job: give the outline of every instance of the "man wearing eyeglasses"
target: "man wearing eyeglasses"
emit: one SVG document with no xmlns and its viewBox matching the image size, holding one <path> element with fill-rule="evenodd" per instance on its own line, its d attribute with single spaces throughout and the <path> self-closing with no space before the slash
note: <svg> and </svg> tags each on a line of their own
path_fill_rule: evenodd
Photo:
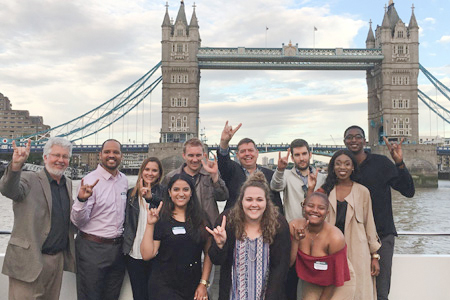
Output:
<svg viewBox="0 0 450 300">
<path fill-rule="evenodd" d="M 271 189 L 279 192 L 283 191 L 283 205 L 286 218 L 288 222 L 295 219 L 302 218 L 302 205 L 308 193 L 308 189 L 313 192 L 323 185 L 326 178 L 326 174 L 319 173 L 309 164 L 312 156 L 309 145 L 304 139 L 296 139 L 291 142 L 286 157 L 282 157 L 280 152 L 277 168 L 270 183 Z M 295 266 L 290 269 L 288 274 L 287 289 L 286 288 L 287 299 L 297 299 L 297 285 L 298 279 Z M 290 154 L 294 163 L 294 167 L 290 170 L 286 170 L 289 160 Z"/>
<path fill-rule="evenodd" d="M 365 141 L 365 134 L 363 129 L 359 126 L 353 125 L 346 129 L 344 135 L 344 142 L 347 148 L 354 154 L 358 164 L 359 172 L 356 181 L 369 189 L 372 201 L 372 205 L 373 213 L 378 235 L 381 240 L 382 247 L 378 250 L 378 255 L 380 267 L 380 273 L 376 278 L 377 296 L 378 300 L 387 300 L 390 288 L 392 260 L 394 249 L 395 236 L 398 236 L 394 225 L 391 194 L 391 188 L 400 192 L 403 196 L 411 198 L 415 194 L 414 182 L 403 161 L 403 156 L 402 147 L 403 139 L 397 144 L 391 144 L 384 136 L 383 138 L 394 162 L 394 163 L 385 156 L 381 155 L 373 154 L 364 151 Z"/>
<path fill-rule="evenodd" d="M 70 222 L 70 211 L 72 204 L 72 182 L 64 176 L 64 172 L 68 166 L 72 150 L 72 144 L 67 139 L 59 137 L 49 138 L 44 148 L 43 154 L 44 168 L 38 172 L 22 172 L 22 168 L 30 153 L 31 143 L 29 139 L 25 147 L 18 147 L 14 140 L 12 145 L 14 150 L 12 159 L 0 181 L 0 192 L 5 196 L 13 200 L 14 224 L 4 261 L 2 272 L 9 277 L 9 299 L 44 299 L 55 300 L 59 299 L 62 280 L 63 270 L 75 272 L 74 229 Z"/>
</svg>

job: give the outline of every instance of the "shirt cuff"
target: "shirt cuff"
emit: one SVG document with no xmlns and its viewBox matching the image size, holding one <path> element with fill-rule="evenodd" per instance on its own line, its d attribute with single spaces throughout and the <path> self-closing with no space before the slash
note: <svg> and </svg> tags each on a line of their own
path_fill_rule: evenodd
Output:
<svg viewBox="0 0 450 300">
<path fill-rule="evenodd" d="M 229 154 L 229 152 L 230 148 L 228 147 L 225 149 L 224 149 L 219 146 L 219 153 L 223 156 L 225 156 Z"/>
</svg>

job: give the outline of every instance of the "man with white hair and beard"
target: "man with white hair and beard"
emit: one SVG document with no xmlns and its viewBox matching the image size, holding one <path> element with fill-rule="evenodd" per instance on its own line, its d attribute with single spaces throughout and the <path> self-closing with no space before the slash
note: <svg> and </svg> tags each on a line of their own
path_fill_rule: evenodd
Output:
<svg viewBox="0 0 450 300">
<path fill-rule="evenodd" d="M 286 157 L 282 157 L 280 152 L 277 168 L 270 183 L 270 188 L 275 191 L 279 192 L 283 191 L 283 205 L 286 219 L 289 222 L 303 217 L 302 210 L 302 205 L 309 192 L 313 192 L 325 182 L 326 175 L 319 173 L 309 164 L 312 156 L 308 143 L 302 139 L 294 139 L 291 143 Z M 289 270 L 286 288 L 287 300 L 297 299 L 297 287 L 298 277 L 294 266 Z M 290 154 L 295 166 L 290 170 L 286 170 L 289 160 Z"/>
<path fill-rule="evenodd" d="M 64 172 L 68 166 L 72 151 L 72 144 L 67 139 L 59 137 L 49 138 L 44 148 L 43 156 L 45 168 L 38 172 L 22 172 L 22 168 L 30 153 L 31 143 L 29 139 L 25 147 L 17 147 L 14 140 L 12 145 L 14 150 L 12 159 L 0 181 L 0 192 L 5 196 L 13 200 L 14 224 L 4 261 L 2 273 L 9 276 L 9 299 L 44 299 L 55 300 L 59 299 L 62 280 L 63 270 L 75 272 L 74 230 L 70 222 L 70 211 L 72 204 L 72 182 L 64 176 Z"/>
</svg>

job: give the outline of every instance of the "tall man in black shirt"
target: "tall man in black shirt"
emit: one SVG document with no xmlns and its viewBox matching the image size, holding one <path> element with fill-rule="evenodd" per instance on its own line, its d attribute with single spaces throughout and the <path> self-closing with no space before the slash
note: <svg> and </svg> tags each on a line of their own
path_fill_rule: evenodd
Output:
<svg viewBox="0 0 450 300">
<path fill-rule="evenodd" d="M 365 141 L 365 133 L 361 127 L 354 125 L 346 129 L 344 135 L 344 142 L 346 146 L 355 156 L 358 163 L 359 171 L 359 175 L 356 181 L 368 188 L 370 192 L 375 223 L 382 245 L 378 251 L 380 262 L 380 273 L 377 279 L 377 296 L 378 300 L 387 300 L 390 288 L 392 260 L 394 248 L 395 237 L 397 234 L 393 218 L 391 191 L 392 188 L 398 191 L 403 195 L 410 198 L 414 196 L 415 190 L 412 178 L 403 161 L 402 143 L 403 139 L 397 144 L 391 144 L 384 136 L 384 140 L 388 148 L 394 163 L 385 156 L 381 155 L 373 154 L 364 151 Z"/>
</svg>

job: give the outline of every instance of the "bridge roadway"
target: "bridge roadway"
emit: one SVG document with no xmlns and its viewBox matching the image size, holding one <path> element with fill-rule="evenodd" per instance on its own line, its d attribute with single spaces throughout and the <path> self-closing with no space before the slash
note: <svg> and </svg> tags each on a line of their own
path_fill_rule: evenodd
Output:
<svg viewBox="0 0 450 300">
<path fill-rule="evenodd" d="M 314 145 L 310 145 L 313 154 L 327 156 L 332 156 L 334 152 L 341 149 L 345 149 L 345 145 L 323 145 L 318 144 Z M 287 151 L 289 144 L 267 144 L 257 144 L 258 152 L 265 153 Z M 148 152 L 148 144 L 123 144 L 123 153 L 143 153 Z M 85 153 L 100 152 L 101 145 L 74 145 L 73 149 L 73 153 Z M 450 147 L 436 146 L 437 155 L 450 155 Z M 12 153 L 13 150 L 11 145 L 0 145 L 0 153 Z M 31 150 L 32 153 L 42 153 L 44 146 L 40 145 L 32 145 Z M 213 145 L 208 145 L 209 153 L 220 149 L 218 144 Z M 230 148 L 233 151 L 237 150 L 237 145 L 231 145 Z M 366 150 L 370 151 L 370 147 L 366 146 Z"/>
<path fill-rule="evenodd" d="M 359 49 L 327 48 L 298 48 L 298 45 L 283 45 L 283 48 L 247 48 L 243 47 L 233 48 L 219 48 L 205 47 L 199 48 L 197 55 L 198 63 L 200 69 L 225 69 L 270 70 L 368 70 L 381 63 L 384 57 L 381 49 L 369 49 L 363 48 Z"/>
</svg>

